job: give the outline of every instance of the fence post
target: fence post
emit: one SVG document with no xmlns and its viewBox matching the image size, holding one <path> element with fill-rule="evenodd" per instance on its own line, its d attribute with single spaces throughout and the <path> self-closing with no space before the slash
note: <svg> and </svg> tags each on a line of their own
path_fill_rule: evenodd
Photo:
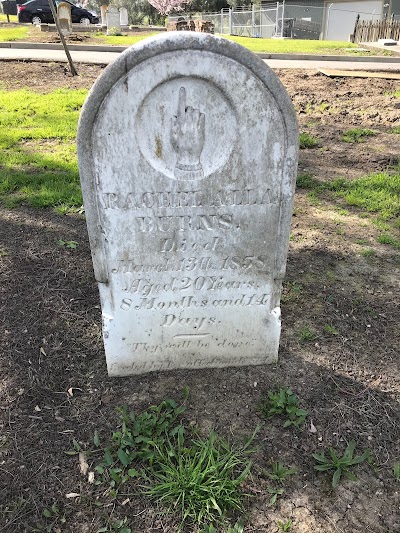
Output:
<svg viewBox="0 0 400 533">
<path fill-rule="evenodd" d="M 253 39 L 255 36 L 255 7 L 256 7 L 254 3 L 252 5 L 252 29 L 251 31 Z"/>
<path fill-rule="evenodd" d="M 281 36 L 283 39 L 284 35 L 284 22 L 285 4 L 285 0 L 283 0 L 282 5 L 282 13 L 281 30 Z"/>
<path fill-rule="evenodd" d="M 229 15 L 228 19 L 229 23 L 229 35 L 232 35 L 232 8 L 229 8 Z"/>
<path fill-rule="evenodd" d="M 358 14 L 356 18 L 353 34 L 351 42 L 354 43 L 356 39 L 356 35 L 357 29 L 359 22 L 360 18 L 360 14 Z"/>
<path fill-rule="evenodd" d="M 279 23 L 279 2 L 277 2 L 276 9 L 276 13 L 275 30 L 275 36 L 277 36 L 278 27 Z"/>
</svg>

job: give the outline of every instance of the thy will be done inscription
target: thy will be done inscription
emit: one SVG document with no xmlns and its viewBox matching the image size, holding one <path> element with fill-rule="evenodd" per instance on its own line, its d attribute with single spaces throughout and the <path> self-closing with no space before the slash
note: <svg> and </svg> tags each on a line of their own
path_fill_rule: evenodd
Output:
<svg viewBox="0 0 400 533">
<path fill-rule="evenodd" d="M 298 131 L 293 107 L 285 90 L 273 72 L 255 55 L 236 44 L 210 35 L 181 32 L 148 39 L 127 50 L 108 68 L 95 84 L 83 108 L 78 133 L 78 158 L 95 274 L 99 286 L 103 320 L 103 335 L 109 375 L 120 376 L 164 369 L 214 367 L 269 363 L 277 360 L 280 331 L 280 289 L 285 270 L 297 163 Z"/>
</svg>

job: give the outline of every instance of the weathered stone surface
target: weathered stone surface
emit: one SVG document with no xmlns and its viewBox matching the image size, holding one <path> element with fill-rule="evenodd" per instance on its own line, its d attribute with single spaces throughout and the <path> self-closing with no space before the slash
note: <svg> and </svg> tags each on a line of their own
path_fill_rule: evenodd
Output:
<svg viewBox="0 0 400 533">
<path fill-rule="evenodd" d="M 180 32 L 150 38 L 127 50 L 108 68 L 95 84 L 82 110 L 78 135 L 79 165 L 95 274 L 101 296 L 104 341 L 109 373 L 114 376 L 134 374 L 163 369 L 231 366 L 270 363 L 277 359 L 280 330 L 280 291 L 285 269 L 297 164 L 298 133 L 294 111 L 287 93 L 273 72 L 255 55 L 233 42 L 205 34 Z"/>
<path fill-rule="evenodd" d="M 71 6 L 71 5 L 66 2 L 59 2 L 57 5 L 57 12 L 60 26 L 61 30 L 64 35 L 70 35 L 72 32 Z"/>
<path fill-rule="evenodd" d="M 127 26 L 129 22 L 128 19 L 128 12 L 126 8 L 125 7 L 121 7 L 119 10 L 120 14 L 120 25 L 123 26 Z"/>
<path fill-rule="evenodd" d="M 120 30 L 120 14 L 118 9 L 115 6 L 109 5 L 106 13 L 107 23 L 107 33 L 112 29 Z"/>
</svg>

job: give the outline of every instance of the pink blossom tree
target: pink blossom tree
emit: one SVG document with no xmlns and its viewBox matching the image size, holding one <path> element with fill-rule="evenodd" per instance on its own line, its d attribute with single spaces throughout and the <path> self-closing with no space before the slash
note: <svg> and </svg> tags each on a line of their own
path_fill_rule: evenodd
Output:
<svg viewBox="0 0 400 533">
<path fill-rule="evenodd" d="M 149 2 L 161 15 L 165 16 L 172 11 L 178 11 L 182 10 L 184 4 L 190 0 L 148 0 Z"/>
</svg>

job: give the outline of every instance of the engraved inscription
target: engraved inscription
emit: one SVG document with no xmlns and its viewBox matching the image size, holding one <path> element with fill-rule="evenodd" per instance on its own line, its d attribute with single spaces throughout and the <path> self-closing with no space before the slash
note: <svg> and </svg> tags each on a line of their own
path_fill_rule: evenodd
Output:
<svg viewBox="0 0 400 533">
<path fill-rule="evenodd" d="M 176 179 L 191 180 L 202 179 L 204 176 L 203 169 L 200 158 L 204 145 L 205 137 L 205 115 L 197 109 L 186 105 L 186 89 L 182 86 L 179 91 L 178 109 L 177 114 L 172 120 L 171 143 L 176 153 L 177 157 L 174 171 L 174 175 Z"/>
<path fill-rule="evenodd" d="M 211 326 L 215 324 L 217 319 L 214 317 L 202 316 L 204 317 L 186 317 L 178 316 L 174 314 L 169 314 L 164 317 L 161 327 L 165 327 L 174 325 L 185 326 L 189 326 L 196 330 L 200 330 L 204 327 Z"/>
<path fill-rule="evenodd" d="M 270 354 L 264 354 L 257 357 L 242 356 L 238 357 L 231 356 L 228 360 L 219 357 L 199 358 L 185 361 L 185 368 L 201 368 L 207 366 L 226 366 L 227 362 L 232 366 L 249 365 L 258 365 L 269 362 Z M 147 360 L 149 361 L 133 362 L 127 365 L 122 365 L 118 363 L 112 363 L 111 369 L 117 369 L 121 372 L 133 372 L 138 373 L 159 370 L 166 370 L 174 366 L 172 361 L 166 360 Z M 168 348 L 174 350 L 185 350 L 189 351 L 204 347 L 204 343 L 200 341 L 195 341 L 186 340 L 182 342 L 170 343 L 164 346 L 158 345 L 150 345 L 146 343 L 140 343 L 134 344 L 133 352 L 143 352 L 151 354 L 161 354 L 163 349 Z M 250 347 L 255 343 L 250 341 L 240 342 L 228 342 L 225 338 L 224 343 L 224 347 L 241 349 Z M 222 346 L 223 342 L 218 344 Z"/>
<path fill-rule="evenodd" d="M 129 298 L 124 298 L 121 303 L 120 308 L 128 312 L 132 308 L 136 310 L 158 310 L 181 309 L 188 309 L 210 307 L 218 308 L 225 307 L 240 307 L 263 306 L 268 306 L 270 301 L 270 294 L 266 293 L 262 294 L 253 293 L 250 297 L 248 294 L 242 294 L 238 297 L 225 298 L 219 299 L 212 299 L 204 298 L 200 300 L 196 299 L 192 296 L 184 296 L 177 300 L 168 301 L 162 300 L 158 297 L 148 297 L 140 298 L 139 303 L 135 305 L 133 299 Z"/>
<path fill-rule="evenodd" d="M 149 216 L 143 217 L 136 217 L 136 229 L 141 232 L 145 233 L 158 231 L 159 232 L 168 232 L 176 230 L 181 232 L 188 231 L 211 231 L 217 229 L 240 229 L 240 223 L 234 223 L 232 214 L 223 214 L 219 215 L 215 214 L 206 215 L 206 214 L 192 216 L 191 215 L 177 216 L 165 216 L 153 217 Z"/>
<path fill-rule="evenodd" d="M 159 263 L 143 264 L 138 263 L 133 259 L 120 259 L 112 270 L 113 274 L 121 273 L 126 274 L 156 272 L 191 272 L 195 270 L 199 272 L 205 272 L 213 270 L 222 271 L 235 271 L 241 269 L 247 271 L 268 272 L 268 257 L 263 255 L 256 256 L 250 255 L 245 257 L 235 256 L 223 257 L 215 261 L 210 257 L 205 256 L 195 257 L 187 257 L 177 258 L 173 256 L 163 256 Z"/>
<path fill-rule="evenodd" d="M 165 292 L 174 292 L 191 291 L 189 292 L 202 291 L 233 290 L 257 289 L 261 287 L 258 282 L 253 280 L 235 280 L 227 281 L 221 276 L 199 276 L 195 278 L 186 277 L 180 278 L 172 278 L 168 283 L 155 283 L 148 279 L 137 278 L 131 281 L 128 281 L 123 290 L 130 293 L 137 293 L 144 297 Z"/>
<path fill-rule="evenodd" d="M 124 194 L 113 192 L 104 192 L 101 197 L 103 208 L 115 210 L 119 209 L 126 210 L 134 210 L 164 208 L 170 208 L 174 209 L 183 208 L 216 207 L 252 206 L 274 204 L 278 199 L 269 188 L 263 191 L 258 189 L 248 188 L 243 190 L 237 189 L 218 190 L 214 193 L 205 191 L 177 191 L 145 192 L 138 194 L 131 192 Z"/>
<path fill-rule="evenodd" d="M 178 252 L 192 251 L 194 252 L 203 250 L 208 251 L 215 251 L 217 247 L 221 240 L 220 237 L 213 237 L 211 241 L 205 242 L 195 242 L 187 245 L 187 239 L 182 239 L 182 243 L 178 244 L 176 239 L 169 238 L 167 239 L 161 239 L 160 244 L 159 252 L 173 252 L 180 251 Z"/>
</svg>

